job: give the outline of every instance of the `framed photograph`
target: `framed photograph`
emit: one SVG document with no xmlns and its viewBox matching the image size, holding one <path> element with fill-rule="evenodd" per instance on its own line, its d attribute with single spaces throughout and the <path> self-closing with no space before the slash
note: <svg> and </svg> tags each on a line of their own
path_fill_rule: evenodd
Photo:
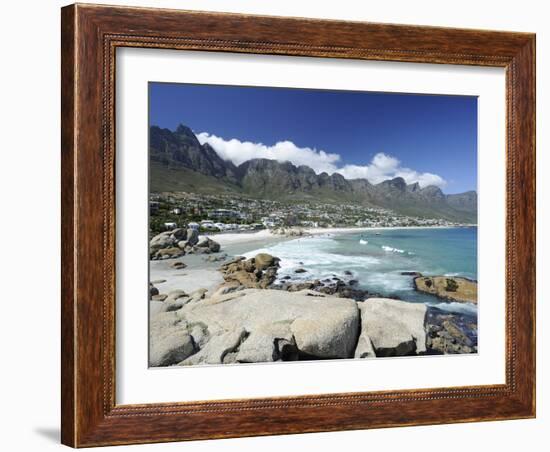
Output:
<svg viewBox="0 0 550 452">
<path fill-rule="evenodd" d="M 75 4 L 62 8 L 62 443 L 77 447 L 525 418 L 535 417 L 535 38 L 533 34 Z"/>
</svg>

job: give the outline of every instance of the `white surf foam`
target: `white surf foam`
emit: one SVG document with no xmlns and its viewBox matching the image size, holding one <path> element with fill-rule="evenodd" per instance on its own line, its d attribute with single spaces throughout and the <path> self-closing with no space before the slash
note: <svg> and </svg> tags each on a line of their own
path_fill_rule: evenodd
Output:
<svg viewBox="0 0 550 452">
<path fill-rule="evenodd" d="M 405 250 L 400 249 L 391 247 L 390 246 L 382 245 L 382 249 L 385 251 L 389 252 L 393 252 L 402 254 L 405 253 Z"/>
<path fill-rule="evenodd" d="M 471 303 L 449 302 L 444 302 L 436 303 L 438 302 L 430 303 L 426 303 L 431 306 L 432 306 L 448 312 L 460 313 L 464 314 L 473 315 L 477 315 L 477 305 Z"/>
<path fill-rule="evenodd" d="M 278 273 L 279 277 L 290 275 L 295 279 L 321 279 L 335 275 L 339 277 L 350 276 L 343 273 L 346 271 L 361 270 L 373 267 L 380 263 L 378 258 L 365 255 L 342 255 L 334 252 L 335 241 L 329 237 L 313 237 L 311 238 L 297 239 L 254 250 L 244 254 L 246 258 L 254 257 L 257 253 L 267 253 L 280 258 L 280 269 Z M 293 273 L 297 268 L 305 268 L 308 272 L 297 274 Z"/>
</svg>

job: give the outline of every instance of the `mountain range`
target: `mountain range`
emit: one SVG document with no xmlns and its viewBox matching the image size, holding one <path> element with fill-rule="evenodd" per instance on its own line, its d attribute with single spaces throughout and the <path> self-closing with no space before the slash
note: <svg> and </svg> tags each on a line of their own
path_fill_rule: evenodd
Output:
<svg viewBox="0 0 550 452">
<path fill-rule="evenodd" d="M 345 179 L 339 172 L 330 175 L 325 172 L 318 174 L 306 165 L 297 166 L 292 163 L 266 159 L 251 159 L 237 166 L 230 161 L 223 160 L 208 143 L 201 144 L 191 129 L 181 123 L 174 131 L 152 126 L 149 134 L 150 170 L 150 188 L 151 192 L 182 191 L 202 193 L 233 193 L 276 200 L 360 203 L 361 205 L 386 208 L 402 214 L 472 223 L 477 222 L 477 193 L 472 191 L 456 194 L 444 194 L 439 187 L 433 186 L 420 187 L 419 183 L 407 184 L 403 178 L 398 177 L 374 184 L 365 179 Z"/>
</svg>

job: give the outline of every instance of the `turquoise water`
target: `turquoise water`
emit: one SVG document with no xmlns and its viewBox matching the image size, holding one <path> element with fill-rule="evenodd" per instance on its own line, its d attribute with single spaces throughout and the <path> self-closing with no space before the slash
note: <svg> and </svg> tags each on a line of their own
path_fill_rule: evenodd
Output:
<svg viewBox="0 0 550 452">
<path fill-rule="evenodd" d="M 305 280 L 322 279 L 335 276 L 345 279 L 357 279 L 359 287 L 386 296 L 395 296 L 403 300 L 428 303 L 448 310 L 465 311 L 472 313 L 476 310 L 475 305 L 456 303 L 446 303 L 436 297 L 414 291 L 411 276 L 401 275 L 401 272 L 413 271 L 428 275 L 462 276 L 477 280 L 477 227 L 462 228 L 386 229 L 356 233 L 331 234 L 297 239 L 279 243 L 246 253 L 249 257 L 260 251 L 267 252 L 281 259 L 279 277 L 290 275 L 293 280 Z M 306 273 L 295 274 L 296 268 L 304 268 Z M 350 271 L 352 276 L 345 274 Z"/>
</svg>

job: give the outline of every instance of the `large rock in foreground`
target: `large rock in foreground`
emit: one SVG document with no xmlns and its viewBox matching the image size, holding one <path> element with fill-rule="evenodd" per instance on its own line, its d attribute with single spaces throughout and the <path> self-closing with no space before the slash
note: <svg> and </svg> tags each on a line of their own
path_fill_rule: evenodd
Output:
<svg viewBox="0 0 550 452">
<path fill-rule="evenodd" d="M 351 300 L 322 295 L 308 291 L 291 293 L 277 290 L 246 289 L 236 292 L 195 301 L 178 300 L 183 306 L 177 310 L 158 314 L 151 321 L 150 347 L 151 365 L 169 365 L 216 364 L 236 362 L 265 362 L 303 358 L 308 359 L 347 358 L 353 357 L 359 333 L 360 316 L 357 303 Z M 178 339 L 168 340 L 169 331 L 176 335 Z M 198 349 L 190 350 L 189 342 Z"/>
<path fill-rule="evenodd" d="M 414 278 L 414 282 L 416 290 L 435 295 L 450 301 L 477 303 L 477 282 L 461 277 L 453 277 L 441 276 L 425 277 L 423 276 Z"/>
<path fill-rule="evenodd" d="M 404 356 L 426 353 L 426 336 L 424 325 L 427 308 L 424 304 L 404 302 L 398 300 L 379 298 L 371 298 L 359 304 L 361 312 L 361 330 L 356 357 L 371 357 Z"/>
<path fill-rule="evenodd" d="M 150 366 L 167 366 L 182 361 L 196 352 L 194 340 L 190 333 L 189 325 L 174 312 L 165 312 L 157 314 L 153 317 L 150 323 L 149 360 Z"/>
<path fill-rule="evenodd" d="M 422 304 L 382 298 L 371 298 L 361 302 L 307 290 L 292 292 L 269 289 L 242 289 L 235 292 L 218 291 L 208 299 L 202 289 L 188 295 L 182 291 L 172 291 L 165 301 L 151 309 L 150 340 L 150 366 L 246 363 L 319 359 L 384 357 L 450 353 L 473 353 L 477 351 L 477 329 L 475 317 L 448 313 Z"/>
</svg>

